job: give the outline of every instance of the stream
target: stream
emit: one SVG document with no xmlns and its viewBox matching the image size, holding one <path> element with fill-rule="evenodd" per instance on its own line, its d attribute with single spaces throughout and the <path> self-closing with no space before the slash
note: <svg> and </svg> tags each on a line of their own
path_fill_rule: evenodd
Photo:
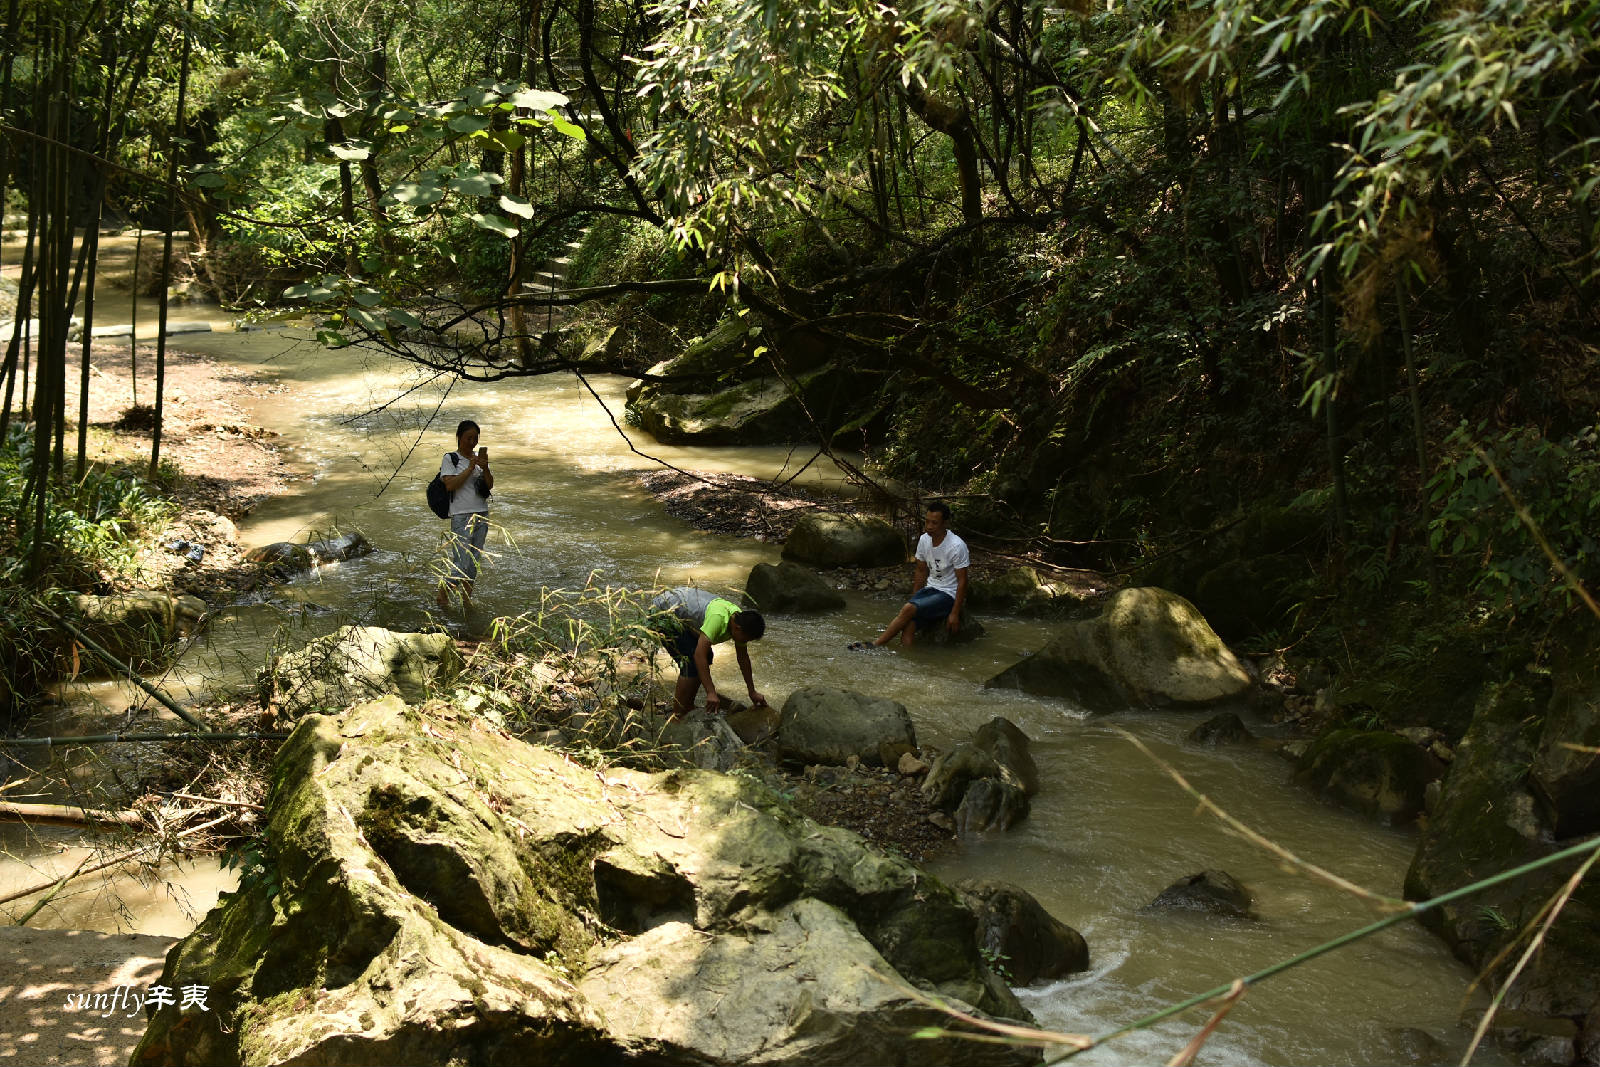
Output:
<svg viewBox="0 0 1600 1067">
<path fill-rule="evenodd" d="M 988 637 L 970 646 L 881 655 L 848 653 L 846 643 L 873 635 L 898 607 L 906 589 L 882 593 L 847 592 L 846 610 L 818 617 L 770 616 L 767 637 L 752 648 L 757 686 L 778 706 L 792 689 L 821 682 L 894 698 L 909 707 L 920 741 L 946 747 L 995 715 L 1006 716 L 1032 738 L 1042 784 L 1028 819 L 1008 833 L 969 839 L 927 866 L 943 879 L 996 878 L 1020 884 L 1090 943 L 1091 971 L 1019 993 L 1044 1026 L 1095 1035 L 1371 922 L 1379 913 L 1230 834 L 1112 728 L 1125 727 L 1233 815 L 1298 855 L 1380 893 L 1398 896 L 1416 838 L 1328 807 L 1291 783 L 1291 764 L 1264 747 L 1187 747 L 1182 738 L 1204 715 L 1140 711 L 1090 720 L 1062 702 L 981 688 L 982 681 L 1046 640 L 1049 624 L 985 614 Z M 221 608 L 163 685 L 175 692 L 249 680 L 279 641 L 302 641 L 352 620 L 406 628 L 432 608 L 432 573 L 447 526 L 428 511 L 422 494 L 462 417 L 478 420 L 495 469 L 491 557 L 466 629 L 537 607 L 541 587 L 682 585 L 737 590 L 754 564 L 778 560 L 778 545 L 699 532 L 670 517 L 634 478 L 655 464 L 631 451 L 596 401 L 571 375 L 485 384 L 450 382 L 354 349 L 328 353 L 292 329 L 187 334 L 169 343 L 258 375 L 264 384 L 246 404 L 252 420 L 279 433 L 290 459 L 309 474 L 291 492 L 262 503 L 239 529 L 248 546 L 360 528 L 378 551 L 271 588 L 265 597 Z M 1402 924 L 1253 987 L 1207 1044 L 1200 1061 L 1213 1064 L 1350 1064 L 1430 1062 L 1459 1057 L 1471 1030 L 1460 1022 L 1471 974 L 1419 926 Z M 212 862 L 169 872 L 189 910 L 162 885 L 123 898 L 128 913 L 51 908 L 43 925 L 181 934 L 232 880 Z M 1224 869 L 1253 890 L 1261 921 L 1248 924 L 1140 911 L 1163 887 L 1201 869 Z M 772 477 L 795 472 L 811 455 L 805 449 L 664 447 L 629 429 L 639 448 L 681 467 Z M 1163 1063 L 1191 1038 L 1205 1016 L 1191 1013 L 1079 1058 L 1094 1063 Z M 77 697 L 120 713 L 127 700 L 110 682 L 78 686 Z M 602 377 L 591 382 L 621 424 L 626 380 Z M 840 478 L 813 465 L 800 480 L 824 489 L 840 487 Z M 715 669 L 739 693 L 731 655 Z M 1246 718 L 1253 732 L 1271 737 L 1271 724 Z"/>
</svg>

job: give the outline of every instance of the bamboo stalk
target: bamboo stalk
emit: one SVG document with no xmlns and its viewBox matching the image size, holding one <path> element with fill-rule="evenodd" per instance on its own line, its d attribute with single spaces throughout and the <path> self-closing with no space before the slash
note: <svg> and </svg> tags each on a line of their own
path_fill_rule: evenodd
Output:
<svg viewBox="0 0 1600 1067">
<path fill-rule="evenodd" d="M 64 628 L 103 660 L 108 666 L 113 667 L 186 722 L 202 731 L 206 730 L 206 724 L 139 676 L 134 669 L 113 655 L 70 622 L 41 601 L 36 601 L 37 606 L 53 618 Z"/>
<path fill-rule="evenodd" d="M 138 812 L 131 810 L 114 811 L 81 807 L 76 805 L 47 803 L 27 803 L 0 801 L 0 822 L 22 822 L 61 826 L 88 827 L 107 824 L 128 827 L 142 827 L 145 819 Z"/>
<path fill-rule="evenodd" d="M 153 732 L 128 734 L 116 733 L 76 736 L 56 737 L 49 736 L 43 737 L 6 739 L 0 745 L 35 746 L 49 747 L 59 745 L 183 741 L 208 742 L 218 741 L 285 740 L 291 735 L 281 732 L 222 732 L 202 731 L 185 733 L 161 733 Z"/>
<path fill-rule="evenodd" d="M 63 874 L 45 895 L 40 898 L 24 915 L 17 919 L 15 925 L 20 927 L 25 925 L 52 900 L 56 897 L 67 882 L 80 873 L 92 857 L 94 853 L 89 853 L 73 870 Z"/>
</svg>

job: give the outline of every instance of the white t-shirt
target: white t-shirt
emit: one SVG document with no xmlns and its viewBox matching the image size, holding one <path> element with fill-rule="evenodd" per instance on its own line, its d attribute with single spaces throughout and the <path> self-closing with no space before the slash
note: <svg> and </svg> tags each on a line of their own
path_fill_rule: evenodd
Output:
<svg viewBox="0 0 1600 1067">
<path fill-rule="evenodd" d="M 957 535 L 947 529 L 940 545 L 933 545 L 929 534 L 923 533 L 918 542 L 914 558 L 925 563 L 928 569 L 927 585 L 955 598 L 958 588 L 957 571 L 971 566 L 967 544 Z"/>
<path fill-rule="evenodd" d="M 475 472 L 451 497 L 449 511 L 450 515 L 488 512 L 488 498 L 484 495 L 482 474 Z M 459 475 L 470 465 L 470 461 L 462 457 L 459 453 L 452 451 L 443 457 L 440 473 L 447 478 Z"/>
</svg>

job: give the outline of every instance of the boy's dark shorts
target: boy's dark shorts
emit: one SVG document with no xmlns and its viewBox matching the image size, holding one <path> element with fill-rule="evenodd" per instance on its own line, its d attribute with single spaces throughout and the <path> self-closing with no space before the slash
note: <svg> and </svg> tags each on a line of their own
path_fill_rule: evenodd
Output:
<svg viewBox="0 0 1600 1067">
<path fill-rule="evenodd" d="M 917 626 L 922 627 L 934 624 L 947 619 L 955 603 L 954 598 L 947 594 L 930 586 L 925 586 L 910 597 L 908 602 L 916 608 L 914 620 Z"/>
<path fill-rule="evenodd" d="M 678 665 L 681 677 L 698 678 L 698 671 L 693 657 L 701 635 L 697 629 L 682 625 L 675 634 L 661 634 L 663 643 Z M 707 660 L 709 665 L 714 658 L 714 649 L 708 648 Z"/>
</svg>

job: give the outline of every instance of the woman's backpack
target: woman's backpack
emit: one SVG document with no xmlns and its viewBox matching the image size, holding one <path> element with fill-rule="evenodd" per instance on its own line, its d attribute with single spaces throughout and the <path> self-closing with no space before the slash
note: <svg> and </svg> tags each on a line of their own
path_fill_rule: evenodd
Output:
<svg viewBox="0 0 1600 1067">
<path fill-rule="evenodd" d="M 442 474 L 437 474 L 427 486 L 426 491 L 427 502 L 430 509 L 441 519 L 448 519 L 451 499 L 452 495 L 443 482 Z"/>
</svg>

